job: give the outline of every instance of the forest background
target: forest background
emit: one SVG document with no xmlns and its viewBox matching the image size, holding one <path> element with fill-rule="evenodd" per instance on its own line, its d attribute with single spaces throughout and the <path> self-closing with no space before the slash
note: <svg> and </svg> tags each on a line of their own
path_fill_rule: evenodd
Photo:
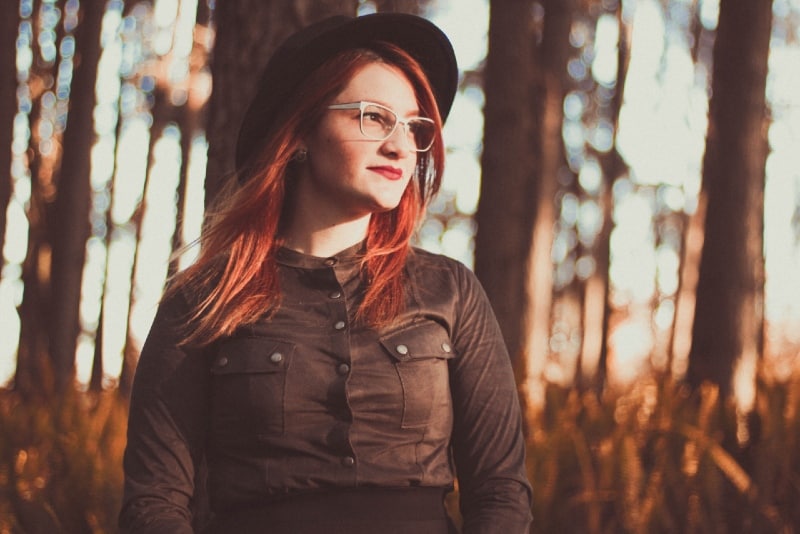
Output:
<svg viewBox="0 0 800 534">
<path fill-rule="evenodd" d="M 282 0 L 12 0 L 0 8 L 0 246 L 0 533 L 113 532 L 120 500 L 127 399 L 138 354 L 167 276 L 193 261 L 193 249 L 172 257 L 199 236 L 203 207 L 230 172 L 236 130 L 265 60 L 286 35 L 327 15 L 394 11 L 418 13 L 438 23 L 454 41 L 461 69 L 460 90 L 445 131 L 449 154 L 443 190 L 417 235 L 417 245 L 461 259 L 476 271 L 492 301 L 512 356 L 524 412 L 530 477 L 535 489 L 533 532 L 793 532 L 800 529 L 800 371 L 800 0 Z"/>
</svg>

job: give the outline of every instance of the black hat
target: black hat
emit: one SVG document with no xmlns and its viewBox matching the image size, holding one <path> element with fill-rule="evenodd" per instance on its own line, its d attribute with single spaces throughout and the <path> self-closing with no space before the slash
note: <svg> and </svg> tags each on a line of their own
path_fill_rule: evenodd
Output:
<svg viewBox="0 0 800 534">
<path fill-rule="evenodd" d="M 395 13 L 377 13 L 359 17 L 335 16 L 310 25 L 289 37 L 276 51 L 267 64 L 256 92 L 240 127 L 236 151 L 236 166 L 240 171 L 256 151 L 281 107 L 309 75 L 314 70 L 334 54 L 351 48 L 366 47 L 377 41 L 389 42 L 398 46 L 415 58 L 422 67 L 432 87 L 442 119 L 447 117 L 457 89 L 458 72 L 453 48 L 445 34 L 430 21 L 414 15 Z"/>
</svg>

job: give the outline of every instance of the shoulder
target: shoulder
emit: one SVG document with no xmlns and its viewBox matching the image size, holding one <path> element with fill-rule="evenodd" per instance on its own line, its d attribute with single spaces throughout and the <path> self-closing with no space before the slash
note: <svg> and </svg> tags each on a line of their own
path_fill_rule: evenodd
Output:
<svg viewBox="0 0 800 534">
<path fill-rule="evenodd" d="M 432 297 L 436 300 L 445 297 L 458 310 L 466 301 L 470 301 L 476 297 L 485 299 L 483 288 L 472 270 L 461 262 L 450 257 L 413 247 L 407 263 L 409 279 L 423 301 L 427 301 Z"/>
<path fill-rule="evenodd" d="M 226 257 L 218 257 L 200 266 L 192 266 L 175 274 L 167 283 L 162 299 L 162 303 L 181 303 L 185 308 L 193 310 L 198 308 L 204 300 L 205 301 L 220 282 L 224 272 Z"/>
<path fill-rule="evenodd" d="M 443 277 L 448 278 L 459 285 L 466 284 L 477 283 L 477 279 L 471 269 L 458 260 L 444 255 L 431 252 L 417 247 L 413 247 L 409 256 L 408 264 L 411 271 L 428 278 L 433 277 Z"/>
</svg>

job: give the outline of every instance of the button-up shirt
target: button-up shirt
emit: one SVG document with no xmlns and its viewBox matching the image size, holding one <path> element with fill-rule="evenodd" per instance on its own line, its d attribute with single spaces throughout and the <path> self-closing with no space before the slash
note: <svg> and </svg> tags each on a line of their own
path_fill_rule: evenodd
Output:
<svg viewBox="0 0 800 534">
<path fill-rule="evenodd" d="M 455 260 L 414 249 L 406 263 L 406 305 L 398 318 L 385 328 L 374 329 L 355 321 L 355 313 L 366 291 L 358 245 L 330 258 L 316 258 L 283 248 L 277 256 L 281 298 L 276 310 L 259 321 L 241 327 L 232 335 L 200 349 L 179 346 L 191 299 L 178 295 L 162 302 L 142 351 L 133 386 L 125 462 L 125 488 L 121 525 L 134 532 L 191 532 L 189 513 L 198 463 L 207 461 L 210 508 L 219 515 L 298 492 L 360 487 L 452 487 L 457 473 L 465 533 L 526 533 L 530 520 L 530 487 L 526 477 L 519 405 L 510 360 L 488 301 L 474 274 Z"/>
</svg>

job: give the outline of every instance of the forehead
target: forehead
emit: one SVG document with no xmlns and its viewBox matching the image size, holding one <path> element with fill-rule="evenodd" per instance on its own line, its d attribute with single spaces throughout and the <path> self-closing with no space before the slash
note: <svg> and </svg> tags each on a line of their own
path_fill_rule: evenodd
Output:
<svg viewBox="0 0 800 534">
<path fill-rule="evenodd" d="M 407 76 L 398 68 L 389 64 L 377 62 L 372 62 L 362 67 L 355 72 L 345 87 L 339 95 L 339 99 L 349 101 L 368 100 L 387 105 L 412 110 L 417 108 L 415 91 Z"/>
</svg>

